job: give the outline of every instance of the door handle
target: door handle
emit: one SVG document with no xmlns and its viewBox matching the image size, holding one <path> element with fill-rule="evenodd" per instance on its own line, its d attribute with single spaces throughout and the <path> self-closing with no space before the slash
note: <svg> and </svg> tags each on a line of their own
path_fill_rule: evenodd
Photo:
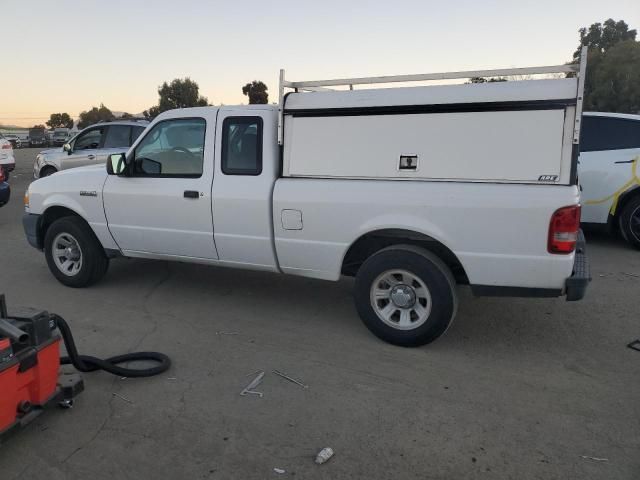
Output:
<svg viewBox="0 0 640 480">
<path fill-rule="evenodd" d="M 95 159 L 96 158 L 95 155 L 91 154 L 89 156 L 88 154 L 88 159 L 91 160 Z"/>
<path fill-rule="evenodd" d="M 624 161 L 616 161 L 613 163 L 618 164 L 627 164 L 634 163 L 636 159 L 635 158 L 630 160 Z"/>
<path fill-rule="evenodd" d="M 196 199 L 200 196 L 198 191 L 186 190 L 184 192 L 184 198 L 191 198 Z"/>
</svg>

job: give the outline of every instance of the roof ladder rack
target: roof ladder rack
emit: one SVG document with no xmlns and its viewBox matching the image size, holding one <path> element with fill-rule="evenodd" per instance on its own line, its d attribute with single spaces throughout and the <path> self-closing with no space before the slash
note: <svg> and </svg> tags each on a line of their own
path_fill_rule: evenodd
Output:
<svg viewBox="0 0 640 480">
<path fill-rule="evenodd" d="M 438 73 L 349 78 L 305 81 L 290 81 L 285 79 L 285 69 L 280 69 L 279 88 L 279 106 L 278 139 L 279 146 L 283 144 L 283 130 L 285 89 L 291 89 L 296 92 L 305 91 L 310 92 L 332 90 L 327 87 L 348 86 L 351 91 L 355 85 L 417 82 L 460 79 L 476 77 L 486 77 L 569 73 L 578 74 L 578 100 L 574 133 L 574 143 L 577 142 L 576 138 L 579 134 L 579 121 L 582 110 L 582 94 L 584 86 L 584 74 L 586 67 L 587 47 L 583 47 L 581 51 L 580 63 L 576 64 L 503 69 L 463 71 Z"/>
</svg>

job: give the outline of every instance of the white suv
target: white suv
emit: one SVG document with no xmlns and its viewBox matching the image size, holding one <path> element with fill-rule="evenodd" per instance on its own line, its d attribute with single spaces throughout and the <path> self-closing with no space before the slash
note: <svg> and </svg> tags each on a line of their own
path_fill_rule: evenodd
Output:
<svg viewBox="0 0 640 480">
<path fill-rule="evenodd" d="M 3 169 L 5 179 L 9 179 L 9 172 L 13 171 L 15 167 L 15 160 L 13 152 L 13 148 L 11 142 L 7 139 L 0 133 L 0 168 Z"/>
<path fill-rule="evenodd" d="M 110 122 L 100 123 L 87 127 L 61 147 L 41 151 L 36 157 L 33 170 L 34 178 L 44 177 L 65 169 L 95 164 L 104 164 L 108 156 L 113 153 L 118 153 L 128 149 L 148 125 L 148 121 L 121 120 Z"/>
<path fill-rule="evenodd" d="M 640 249 L 640 173 L 638 172 L 640 160 L 640 115 L 589 112 L 583 114 L 578 171 L 580 184 L 582 189 L 582 223 L 605 224 L 615 230 L 619 230 L 627 242 Z"/>
</svg>

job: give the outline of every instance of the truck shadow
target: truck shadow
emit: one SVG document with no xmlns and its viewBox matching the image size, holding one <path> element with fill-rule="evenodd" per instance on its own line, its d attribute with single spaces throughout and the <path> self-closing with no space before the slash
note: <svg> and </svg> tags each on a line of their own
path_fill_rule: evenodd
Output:
<svg viewBox="0 0 640 480">
<path fill-rule="evenodd" d="M 259 319 L 261 326 L 269 324 L 271 328 L 285 330 L 307 328 L 310 335 L 319 329 L 328 329 L 340 336 L 349 335 L 356 342 L 379 342 L 361 323 L 353 303 L 353 279 L 344 278 L 337 282 L 332 282 L 267 273 L 188 264 L 138 260 L 112 261 L 112 267 L 106 278 L 96 287 L 102 290 L 113 290 L 121 302 L 131 304 L 142 303 L 147 313 L 163 313 L 202 325 L 198 316 L 225 318 L 238 329 L 248 331 L 255 327 Z M 468 287 L 460 286 L 458 290 L 460 300 L 458 314 L 451 328 L 443 338 L 424 349 L 466 349 L 514 354 L 535 345 L 539 349 L 541 343 L 554 350 L 566 348 L 581 335 L 580 326 L 584 321 L 585 309 L 559 299 L 482 298 L 472 296 Z"/>
</svg>

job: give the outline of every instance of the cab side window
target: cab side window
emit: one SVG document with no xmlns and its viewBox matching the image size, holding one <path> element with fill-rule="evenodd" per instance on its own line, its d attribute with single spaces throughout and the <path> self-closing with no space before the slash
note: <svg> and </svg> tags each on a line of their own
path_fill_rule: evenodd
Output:
<svg viewBox="0 0 640 480">
<path fill-rule="evenodd" d="M 222 158 L 221 165 L 223 173 L 229 175 L 259 175 L 262 171 L 262 147 L 263 125 L 262 117 L 228 117 L 223 121 L 222 136 Z"/>
<path fill-rule="evenodd" d="M 82 133 L 77 138 L 74 143 L 73 150 L 76 151 L 92 149 L 96 149 L 100 147 L 103 135 L 104 127 L 95 128 Z"/>
<path fill-rule="evenodd" d="M 163 121 L 156 124 L 145 136 L 136 147 L 134 153 L 134 175 L 138 176 L 169 177 L 181 177 L 196 178 L 201 176 L 203 172 L 203 165 L 206 122 L 201 118 L 182 118 Z"/>
</svg>

